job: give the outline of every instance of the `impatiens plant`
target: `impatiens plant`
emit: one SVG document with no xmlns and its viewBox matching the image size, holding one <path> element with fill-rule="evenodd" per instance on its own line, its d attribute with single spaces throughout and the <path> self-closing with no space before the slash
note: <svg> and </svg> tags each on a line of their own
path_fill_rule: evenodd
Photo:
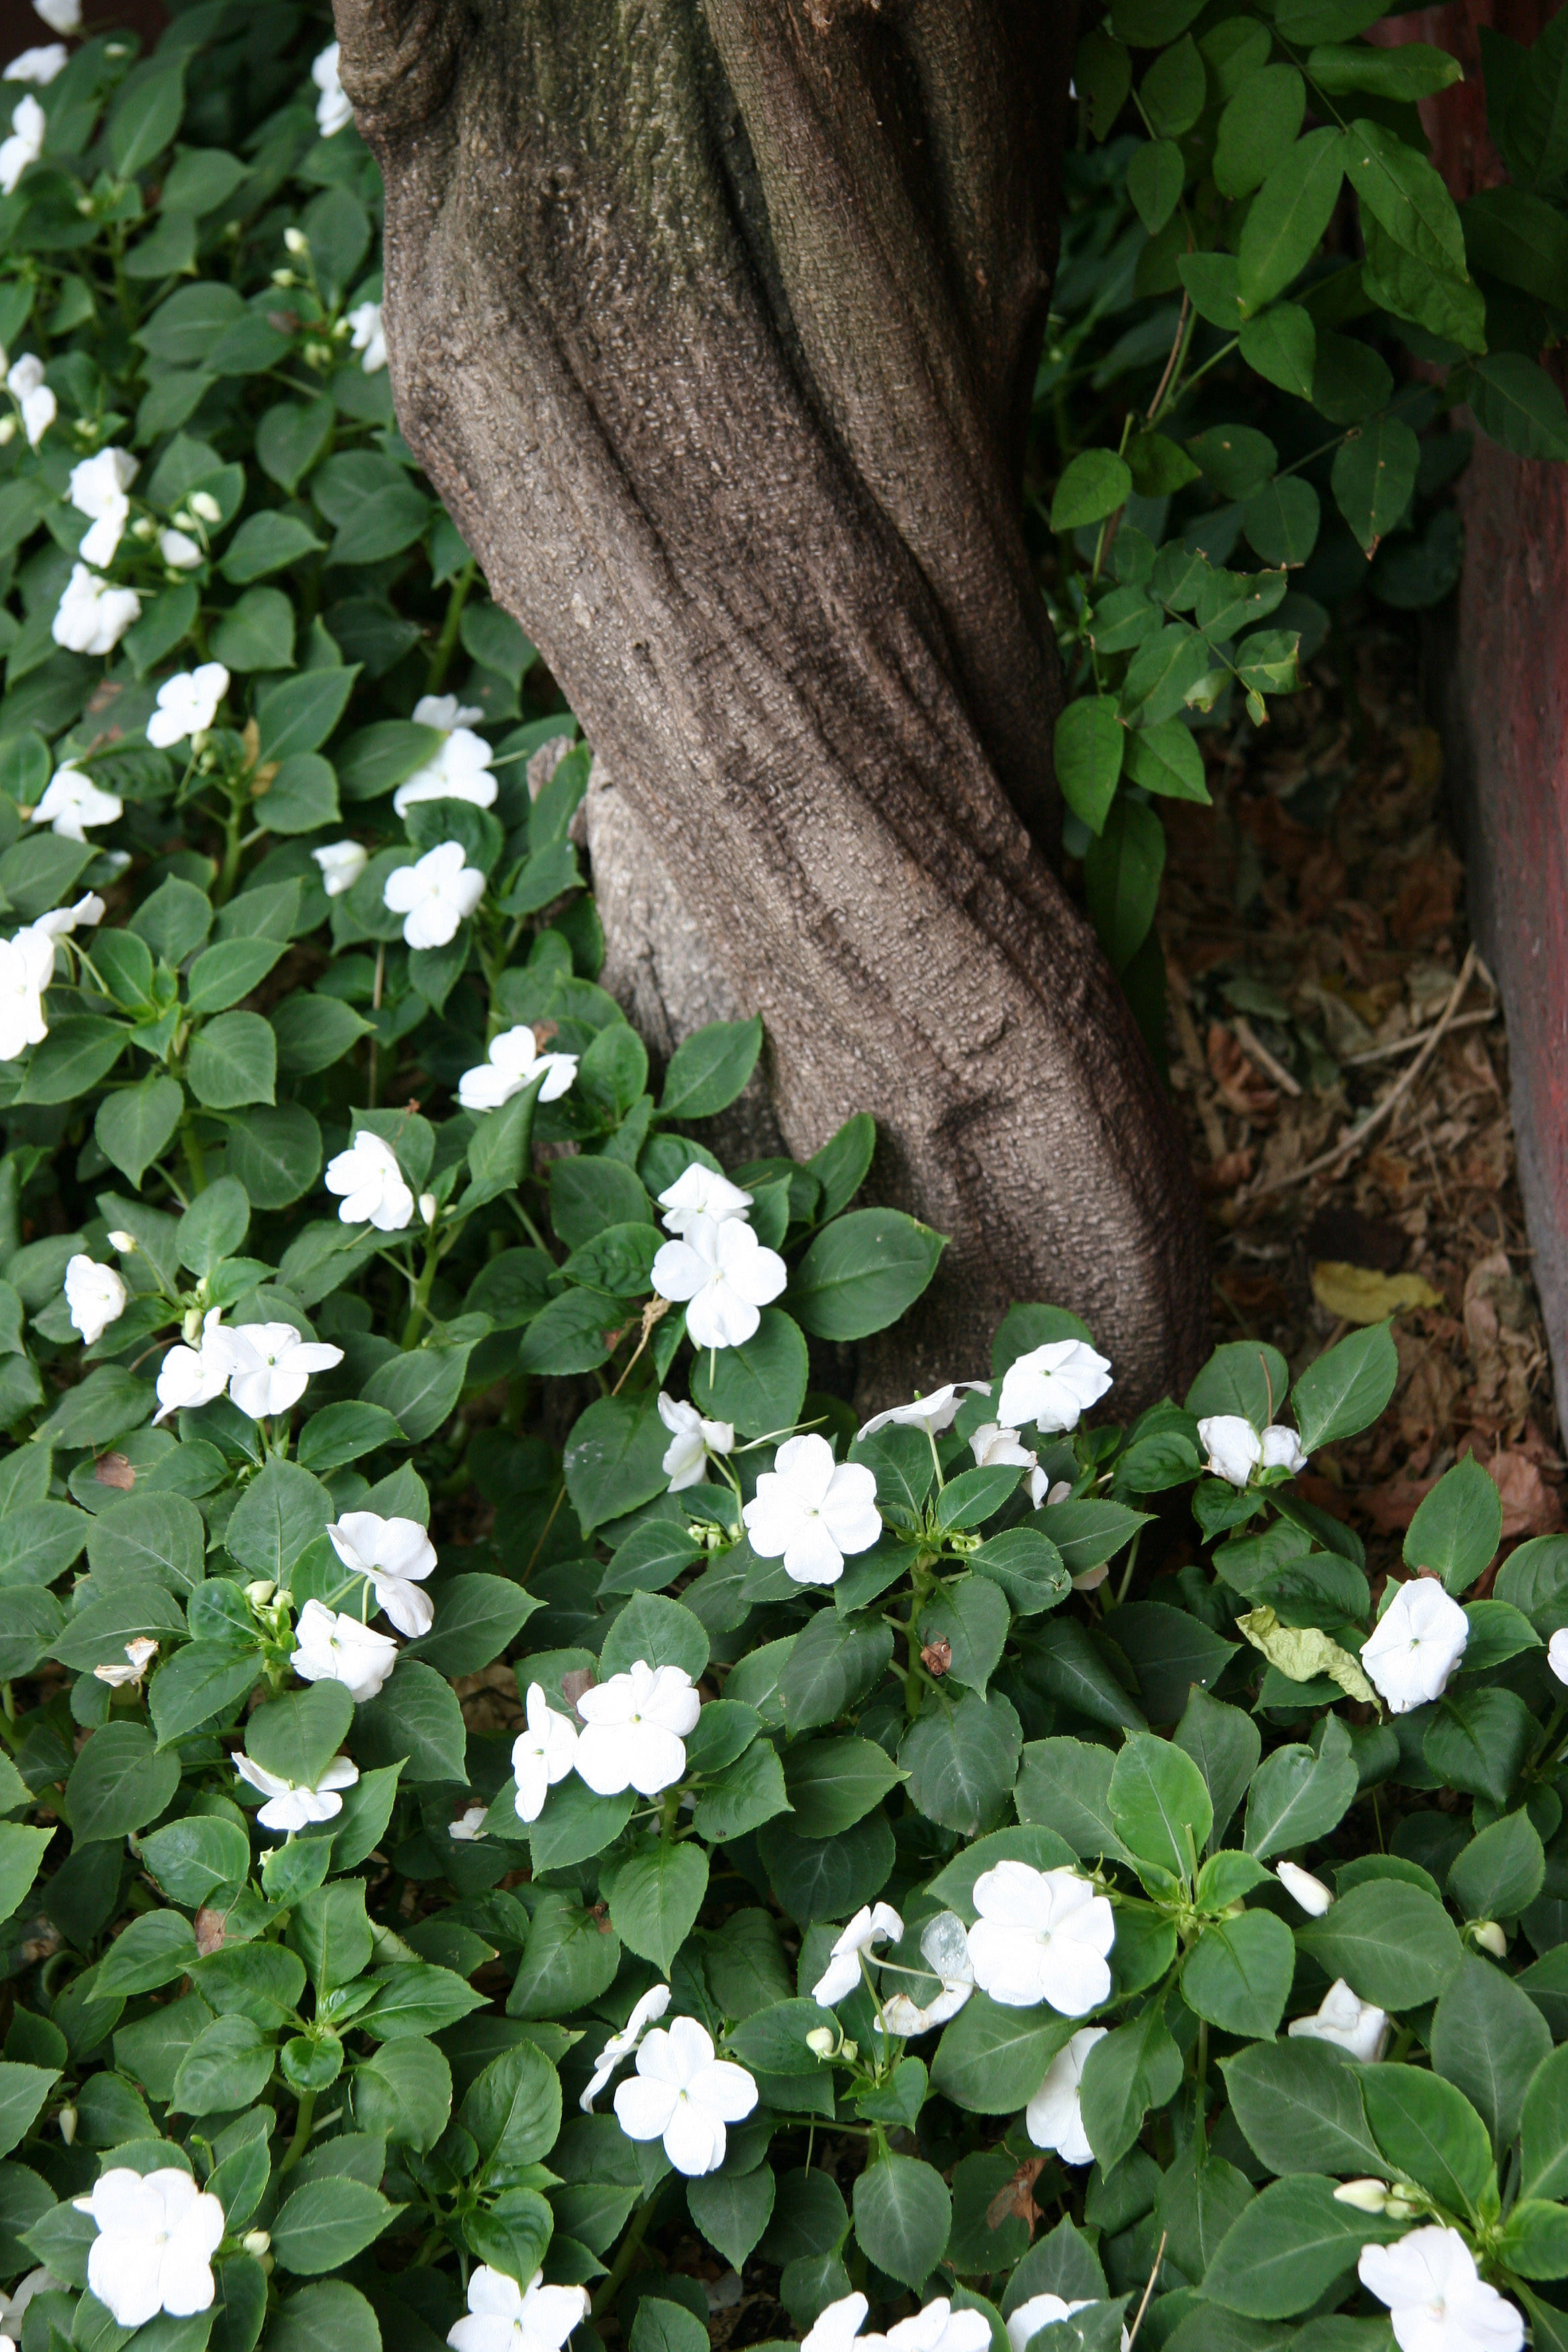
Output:
<svg viewBox="0 0 1568 2352">
<path fill-rule="evenodd" d="M 942 1236 L 864 1199 L 877 1137 L 853 1118 L 810 1158 L 724 1165 L 721 1127 L 762 1050 L 755 1020 L 700 1030 L 658 1070 L 610 994 L 576 843 L 590 755 L 520 629 L 491 604 L 392 422 L 374 305 L 375 173 L 352 126 L 323 21 L 222 0 L 181 11 L 152 56 L 104 36 L 16 60 L 0 285 L 14 428 L 0 446 L 6 685 L 0 722 L 0 1907 L 8 1991 L 0 2065 L 0 2338 L 28 2352 L 144 2343 L 151 2352 L 543 2352 L 618 2336 L 632 2352 L 703 2352 L 709 2282 L 739 2268 L 816 2352 L 1158 2351 L 1451 2352 L 1568 2351 L 1567 1538 L 1500 1551 L 1498 1491 L 1472 1460 L 1450 1467 L 1415 1515 L 1400 1564 L 1369 1560 L 1321 1480 L 1392 1394 L 1394 1344 L 1374 1328 L 1298 1368 L 1249 1341 L 1221 1349 L 1184 1399 L 1120 1422 L 1116 1367 L 1068 1313 L 1025 1304 L 941 1387 L 857 1413 L 858 1343 L 893 1328 L 932 1277 Z"/>
</svg>

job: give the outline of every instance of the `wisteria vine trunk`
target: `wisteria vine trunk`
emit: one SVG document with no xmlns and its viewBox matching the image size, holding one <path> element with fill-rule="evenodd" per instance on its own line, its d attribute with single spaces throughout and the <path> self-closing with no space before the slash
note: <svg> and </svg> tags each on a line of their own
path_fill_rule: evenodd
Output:
<svg viewBox="0 0 1568 2352">
<path fill-rule="evenodd" d="M 792 1150 L 809 1153 L 858 1108 L 879 1119 L 882 1192 L 952 1237 L 915 1348 L 917 1378 L 969 1361 L 1011 1297 L 1056 1297 L 1091 1321 L 1137 1398 L 1184 1380 L 1202 1345 L 1207 1277 L 1192 1179 L 1155 1072 L 1107 962 L 1054 874 L 1059 814 L 1049 755 L 1060 677 L 1018 520 L 1024 430 L 1054 260 L 1055 183 L 1076 11 L 1023 0 L 336 0 L 343 79 L 386 176 L 386 331 L 401 424 L 504 602 L 539 645 L 744 1008 L 766 1018 L 777 1116 Z"/>
</svg>

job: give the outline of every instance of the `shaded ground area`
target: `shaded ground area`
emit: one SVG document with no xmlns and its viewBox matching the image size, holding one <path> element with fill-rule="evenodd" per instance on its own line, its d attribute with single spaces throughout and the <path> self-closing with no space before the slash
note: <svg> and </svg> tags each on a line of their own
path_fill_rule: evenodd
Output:
<svg viewBox="0 0 1568 2352">
<path fill-rule="evenodd" d="M 1499 1482 L 1510 1539 L 1563 1526 L 1563 1464 L 1508 1116 L 1507 1038 L 1489 971 L 1471 949 L 1437 736 L 1424 721 L 1415 637 L 1376 619 L 1324 648 L 1300 697 L 1278 700 L 1270 726 L 1210 740 L 1212 810 L 1163 803 L 1171 850 L 1161 920 L 1171 980 L 1170 1070 L 1210 1210 L 1215 1271 L 1214 1338 L 1271 1339 L 1296 1370 L 1352 1326 L 1394 1313 L 1402 1378 L 1388 1416 L 1363 1442 L 1320 1463 L 1320 1496 L 1373 1535 L 1403 1529 L 1424 1492 L 1459 1454 L 1474 1451 Z"/>
</svg>

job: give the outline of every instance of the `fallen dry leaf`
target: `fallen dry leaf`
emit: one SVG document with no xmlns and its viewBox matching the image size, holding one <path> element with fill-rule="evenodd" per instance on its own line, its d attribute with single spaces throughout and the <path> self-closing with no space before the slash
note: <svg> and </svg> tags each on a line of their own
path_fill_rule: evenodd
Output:
<svg viewBox="0 0 1568 2352">
<path fill-rule="evenodd" d="M 1243 1117 L 1260 1122 L 1271 1118 L 1279 1107 L 1279 1090 L 1268 1082 L 1226 1025 L 1215 1021 L 1209 1027 L 1206 1042 L 1206 1056 L 1209 1071 L 1226 1106 Z"/>
<path fill-rule="evenodd" d="M 1336 1318 L 1360 1326 L 1382 1322 L 1399 1312 L 1443 1306 L 1442 1296 L 1416 1274 L 1389 1274 L 1340 1261 L 1316 1261 L 1311 1267 L 1311 1287 L 1317 1302 Z"/>
</svg>

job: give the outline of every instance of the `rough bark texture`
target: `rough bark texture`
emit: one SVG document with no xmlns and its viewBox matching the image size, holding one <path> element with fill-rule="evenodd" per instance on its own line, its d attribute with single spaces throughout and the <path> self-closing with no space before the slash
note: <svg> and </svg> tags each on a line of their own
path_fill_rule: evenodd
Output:
<svg viewBox="0 0 1568 2352">
<path fill-rule="evenodd" d="M 916 1336 L 900 1341 L 899 1387 L 971 1369 L 1010 1298 L 1052 1297 L 1089 1318 L 1117 1363 L 1128 1403 L 1182 1379 L 1203 1343 L 1207 1288 L 1201 1226 L 1181 1141 L 1121 992 L 1050 867 L 1058 822 L 1048 752 L 1058 690 L 1054 652 L 1018 530 L 1017 470 L 1053 257 L 1053 186 L 1074 9 L 1023 0 L 336 0 L 344 81 L 386 175 L 386 320 L 399 418 L 490 579 L 542 648 L 742 1006 L 765 1015 L 776 1114 L 793 1149 L 808 1153 L 858 1108 L 881 1123 L 879 1189 L 954 1237 Z"/>
</svg>

